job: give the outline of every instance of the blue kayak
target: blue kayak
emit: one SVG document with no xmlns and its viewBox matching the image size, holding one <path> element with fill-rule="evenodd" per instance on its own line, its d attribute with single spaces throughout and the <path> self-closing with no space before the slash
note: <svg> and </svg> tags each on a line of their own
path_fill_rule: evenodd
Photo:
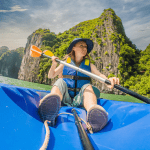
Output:
<svg viewBox="0 0 150 150">
<path fill-rule="evenodd" d="M 39 150 L 43 143 L 45 138 L 45 133 L 46 133 L 44 125 L 41 121 L 37 112 L 40 99 L 51 91 L 45 91 L 27 88 L 4 84 L 0 83 L 0 117 L 1 121 L 0 126 L 0 150 Z M 115 101 L 104 99 L 98 99 L 98 104 L 104 107 L 109 114 L 109 121 L 106 127 L 99 132 L 92 134 L 88 134 L 90 140 L 95 150 L 143 150 L 150 149 L 150 104 L 144 104 L 127 102 Z M 50 137 L 49 144 L 47 150 L 82 150 L 82 146 L 77 129 L 74 118 L 73 116 L 64 114 L 57 117 L 57 123 L 55 127 L 49 127 L 50 131 Z M 81 108 L 75 108 L 79 116 L 85 120 L 86 120 L 86 111 Z M 59 113 L 66 112 L 71 114 L 72 107 L 62 106 Z"/>
</svg>

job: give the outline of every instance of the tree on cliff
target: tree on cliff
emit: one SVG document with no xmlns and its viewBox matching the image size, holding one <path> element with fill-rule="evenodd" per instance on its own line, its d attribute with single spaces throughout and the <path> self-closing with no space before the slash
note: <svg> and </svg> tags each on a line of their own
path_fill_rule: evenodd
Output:
<svg viewBox="0 0 150 150">
<path fill-rule="evenodd" d="M 141 51 L 141 56 L 139 60 L 138 69 L 139 67 L 139 73 L 135 76 L 130 76 L 130 78 L 125 82 L 125 86 L 130 89 L 142 95 L 148 95 L 146 96 L 150 97 L 150 43 L 144 51 Z"/>
<path fill-rule="evenodd" d="M 1 47 L 0 48 L 0 56 L 1 58 L 2 54 L 10 50 L 9 49 L 7 46 L 3 46 Z"/>
</svg>

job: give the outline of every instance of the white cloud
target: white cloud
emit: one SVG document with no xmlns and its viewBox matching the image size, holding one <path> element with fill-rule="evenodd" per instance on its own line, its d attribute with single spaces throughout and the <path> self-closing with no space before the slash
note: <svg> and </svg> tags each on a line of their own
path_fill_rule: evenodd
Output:
<svg viewBox="0 0 150 150">
<path fill-rule="evenodd" d="M 125 13 L 133 13 L 139 8 L 135 7 L 131 7 L 133 8 L 126 7 L 124 4 L 122 11 L 120 12 Z"/>
<path fill-rule="evenodd" d="M 132 12 L 137 10 L 137 7 L 134 7 L 129 10 Z"/>
<path fill-rule="evenodd" d="M 101 3 L 99 6 L 97 0 L 92 0 L 94 1 L 89 0 L 85 1 L 75 0 L 65 2 L 60 0 L 56 0 L 52 2 L 49 1 L 48 5 L 49 5 L 48 9 L 33 10 L 31 14 L 30 15 L 33 25 L 44 28 L 50 28 L 51 31 L 56 33 L 63 32 L 76 25 L 77 23 L 88 20 L 93 19 L 100 16 L 103 11 L 104 8 Z"/>
<path fill-rule="evenodd" d="M 150 17 L 145 18 L 142 16 L 148 16 L 149 12 L 147 6 L 150 2 L 143 0 L 135 1 L 137 0 L 121 0 L 123 1 L 117 0 L 110 1 L 108 0 L 104 1 L 100 0 L 82 0 L 84 1 L 78 0 L 46 0 L 42 1 L 42 5 L 37 2 L 35 8 L 31 4 L 33 0 L 31 0 L 30 6 L 26 1 L 26 5 L 22 5 L 28 9 L 23 9 L 21 3 L 20 5 L 16 5 L 10 8 L 10 10 L 0 10 L 0 13 L 5 16 L 5 20 L 1 20 L 0 27 L 0 45 L 7 45 L 10 49 L 21 46 L 25 46 L 27 39 L 27 37 L 39 28 L 43 28 L 48 29 L 52 32 L 58 33 L 67 30 L 81 22 L 99 17 L 103 11 L 103 10 L 108 8 L 112 8 L 121 19 L 127 35 L 139 49 L 142 45 L 142 48 L 149 44 L 142 44 L 146 42 L 149 43 L 148 33 L 150 36 L 150 24 L 147 24 L 148 20 L 150 20 Z M 14 16 L 14 13 L 9 13 L 7 16 L 7 12 L 17 12 L 15 11 L 22 12 L 27 10 L 31 10 L 26 12 L 19 15 Z"/>
<path fill-rule="evenodd" d="M 23 9 L 18 5 L 14 5 L 16 6 L 11 7 L 11 10 L 0 10 L 0 12 L 7 13 L 5 12 L 9 12 L 22 11 L 26 11 L 28 9 Z"/>
<path fill-rule="evenodd" d="M 29 34 L 26 29 L 22 28 L 14 27 L 4 27 L 6 28 L 1 28 L 0 31 L 0 47 L 3 46 L 7 46 L 10 50 L 15 49 L 19 47 L 25 47 L 25 45 L 27 42 L 27 38 L 31 33 Z"/>
<path fill-rule="evenodd" d="M 134 2 L 136 1 L 134 0 L 123 0 L 125 3 Z"/>
<path fill-rule="evenodd" d="M 135 45 L 136 43 L 137 48 L 144 50 L 147 46 L 148 44 L 146 43 L 150 43 L 149 40 L 150 42 L 150 27 L 149 29 L 150 23 L 146 21 L 149 20 L 149 16 L 147 17 L 142 18 L 142 20 L 141 20 L 137 18 L 134 19 L 130 21 L 128 21 L 124 24 L 126 35 L 132 40 Z"/>
</svg>

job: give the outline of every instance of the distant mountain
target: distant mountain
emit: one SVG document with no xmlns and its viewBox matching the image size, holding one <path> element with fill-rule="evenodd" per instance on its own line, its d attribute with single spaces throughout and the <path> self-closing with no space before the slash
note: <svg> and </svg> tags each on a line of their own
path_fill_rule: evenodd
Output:
<svg viewBox="0 0 150 150">
<path fill-rule="evenodd" d="M 7 46 L 3 46 L 1 47 L 0 48 L 0 58 L 2 54 L 10 50 L 9 49 Z"/>
<path fill-rule="evenodd" d="M 17 80 L 18 76 L 18 72 L 20 68 L 21 63 L 24 52 L 24 48 L 20 47 L 20 48 L 15 49 L 17 50 L 6 50 L 6 52 L 1 55 L 0 60 L 0 74 L 4 76 L 12 78 L 16 78 Z"/>
</svg>

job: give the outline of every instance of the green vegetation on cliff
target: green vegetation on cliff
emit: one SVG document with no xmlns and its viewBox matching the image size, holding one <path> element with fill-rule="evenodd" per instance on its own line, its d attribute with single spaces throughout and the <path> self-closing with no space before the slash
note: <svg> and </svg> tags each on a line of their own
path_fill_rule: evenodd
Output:
<svg viewBox="0 0 150 150">
<path fill-rule="evenodd" d="M 3 74 L 1 75 L 13 78 L 18 78 L 18 74 L 20 67 L 24 52 L 24 48 L 20 47 L 20 48 L 15 49 L 17 50 L 11 50 L 5 52 L 5 54 L 4 52 L 0 58 L 0 74 Z"/>
<path fill-rule="evenodd" d="M 130 78 L 125 82 L 125 86 L 130 89 L 136 92 L 137 92 L 142 95 L 148 95 L 146 96 L 150 97 L 150 43 L 144 51 L 141 51 L 141 56 L 139 60 L 138 68 L 139 72 L 138 74 L 134 76 L 130 76 Z"/>
<path fill-rule="evenodd" d="M 9 48 L 5 46 L 1 46 L 3 47 L 0 47 L 0 59 L 2 55 L 2 54 L 10 50 L 9 49 Z"/>
<path fill-rule="evenodd" d="M 120 76 L 119 76 L 121 80 L 121 83 L 123 83 L 132 76 L 134 76 L 138 74 L 139 72 L 138 64 L 140 56 L 140 51 L 135 49 L 131 47 L 127 44 L 124 44 L 121 48 L 119 53 L 120 55 L 118 68 L 120 72 Z"/>
</svg>

